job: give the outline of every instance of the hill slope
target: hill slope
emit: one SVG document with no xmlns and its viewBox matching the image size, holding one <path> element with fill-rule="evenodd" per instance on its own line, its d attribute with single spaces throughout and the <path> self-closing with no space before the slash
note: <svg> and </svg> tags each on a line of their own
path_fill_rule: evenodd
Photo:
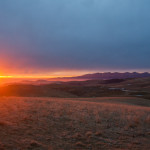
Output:
<svg viewBox="0 0 150 150">
<path fill-rule="evenodd" d="M 20 98 L 12 97 L 10 98 L 0 98 L 0 149 L 6 150 L 19 149 L 30 150 L 28 149 L 47 150 L 72 149 L 79 149 L 86 150 L 93 149 L 97 150 L 101 149 L 110 150 L 123 149 L 146 150 L 150 149 L 149 140 L 150 142 L 150 107 L 136 106 L 136 98 L 132 99 L 133 98 L 115 98 L 93 99 L 78 99 L 42 98 Z M 150 103 L 150 100 L 145 100 L 145 103 Z M 144 101 L 141 99 L 137 99 L 139 101 Z"/>
<path fill-rule="evenodd" d="M 66 98 L 81 97 L 110 97 L 114 97 L 118 96 L 125 97 L 129 96 L 145 98 L 150 99 L 150 79 L 149 77 L 147 78 L 125 79 L 120 79 L 100 80 L 95 80 L 79 81 L 63 82 L 48 84 L 37 85 L 25 84 L 14 84 L 0 87 L 0 96 L 18 96 L 27 97 L 25 96 L 32 97 L 62 97 Z"/>
</svg>

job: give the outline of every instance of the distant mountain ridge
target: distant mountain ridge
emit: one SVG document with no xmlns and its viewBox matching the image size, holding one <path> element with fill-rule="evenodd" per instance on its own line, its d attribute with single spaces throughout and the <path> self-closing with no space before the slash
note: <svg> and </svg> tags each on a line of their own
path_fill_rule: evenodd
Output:
<svg viewBox="0 0 150 150">
<path fill-rule="evenodd" d="M 104 73 L 99 73 L 87 74 L 80 76 L 66 78 L 69 79 L 86 79 L 93 80 L 97 79 L 95 80 L 99 79 L 103 80 L 114 79 L 122 79 L 133 78 L 137 78 L 150 77 L 150 73 L 146 72 L 142 73 L 134 72 L 130 73 L 130 72 L 121 73 L 117 72 L 111 73 L 112 72 L 108 72 Z"/>
</svg>

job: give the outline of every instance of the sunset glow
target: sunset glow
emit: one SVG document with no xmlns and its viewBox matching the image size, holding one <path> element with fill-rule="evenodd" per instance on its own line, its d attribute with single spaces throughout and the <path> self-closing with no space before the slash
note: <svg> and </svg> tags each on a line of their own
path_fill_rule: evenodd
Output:
<svg viewBox="0 0 150 150">
<path fill-rule="evenodd" d="M 14 76 L 0 76 L 0 78 L 12 78 Z"/>
<path fill-rule="evenodd" d="M 21 70 L 13 69 L 15 70 L 11 69 L 10 70 L 6 69 L 0 69 L 3 70 L 3 73 L 1 72 L 0 78 L 31 78 L 31 79 L 35 78 L 35 79 L 39 78 L 43 79 L 41 78 L 56 78 L 67 77 L 71 77 L 83 75 L 85 74 L 98 72 L 98 70 L 92 70 L 94 71 L 90 70 L 68 70 L 52 71 L 45 71 L 35 68 L 31 69 L 33 70 L 29 69 L 27 72 L 20 69 Z"/>
<path fill-rule="evenodd" d="M 139 0 L 139 3 L 133 2 L 133 4 L 127 0 L 123 2 L 119 5 L 115 2 L 109 0 L 109 2 L 95 1 L 86 1 L 82 3 L 81 1 L 64 2 L 50 1 L 39 1 L 35 4 L 31 1 L 27 0 L 19 1 L 15 0 L 15 4 L 13 1 L 7 2 L 0 2 L 1 25 L 0 30 L 1 35 L 0 42 L 0 78 L 47 78 L 68 77 L 77 76 L 89 73 L 100 72 L 146 72 L 150 72 L 150 67 L 149 58 L 150 54 L 149 29 L 150 24 L 149 20 L 149 7 Z M 140 15 L 139 14 L 139 8 L 141 8 Z M 56 14 L 54 16 L 50 14 Z M 60 14 L 60 9 L 62 10 Z"/>
<path fill-rule="evenodd" d="M 0 78 L 34 78 L 32 79 L 36 78 L 34 79 L 39 78 L 53 78 L 66 77 L 73 77 L 71 76 L 41 76 L 33 75 L 29 76 L 25 75 L 20 76 L 22 75 L 18 75 L 14 76 L 0 76 Z"/>
<path fill-rule="evenodd" d="M 92 149 L 97 150 L 104 149 L 119 150 L 123 149 L 150 150 L 150 46 L 150 0 L 0 0 L 0 150 L 25 150 L 32 149 L 47 150 Z"/>
</svg>

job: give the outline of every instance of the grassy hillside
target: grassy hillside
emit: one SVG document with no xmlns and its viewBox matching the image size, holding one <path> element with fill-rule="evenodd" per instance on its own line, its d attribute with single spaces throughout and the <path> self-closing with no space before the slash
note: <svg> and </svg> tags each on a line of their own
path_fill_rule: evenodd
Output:
<svg viewBox="0 0 150 150">
<path fill-rule="evenodd" d="M 150 107 L 143 106 L 143 102 L 146 106 L 150 106 L 150 101 L 148 100 L 137 98 L 106 98 L 74 98 L 39 98 L 25 97 L 27 98 L 19 97 L 6 97 L 4 98 L 0 98 L 0 149 L 3 150 L 21 149 L 26 150 L 32 149 L 39 150 L 57 150 L 63 149 L 67 150 L 74 149 L 81 149 L 85 150 L 93 149 L 97 150 L 102 149 L 110 149 L 114 150 L 119 149 L 123 150 L 128 149 L 140 150 L 142 149 L 146 150 L 150 149 Z"/>
<path fill-rule="evenodd" d="M 121 79 L 101 80 L 95 80 L 81 81 L 61 82 L 50 84 L 33 85 L 31 84 L 15 84 L 3 86 L 0 87 L 0 96 L 8 96 L 37 97 L 61 97 L 65 98 L 82 97 L 108 97 L 116 96 L 127 97 L 129 96 L 138 97 L 150 99 L 150 78 L 138 78 L 136 79 Z"/>
</svg>

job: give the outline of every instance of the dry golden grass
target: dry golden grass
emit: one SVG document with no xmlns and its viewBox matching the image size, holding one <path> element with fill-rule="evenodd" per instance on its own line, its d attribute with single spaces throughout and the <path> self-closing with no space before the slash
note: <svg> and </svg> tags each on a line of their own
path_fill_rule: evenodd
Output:
<svg viewBox="0 0 150 150">
<path fill-rule="evenodd" d="M 49 98 L 19 98 L 13 97 L 11 98 L 0 98 L 0 149 L 13 150 L 11 149 L 20 150 L 26 150 L 30 149 L 41 150 L 59 150 L 89 149 L 93 150 L 106 149 L 125 149 L 136 149 L 140 150 L 142 149 L 146 150 L 150 149 L 150 107 L 144 107 L 135 105 L 136 100 L 135 98 L 132 102 L 132 98 L 109 98 L 84 99 L 71 99 Z M 146 103 L 150 102 L 148 99 Z M 128 101 L 125 103 L 125 99 Z M 141 99 L 137 99 L 138 101 Z"/>
</svg>

